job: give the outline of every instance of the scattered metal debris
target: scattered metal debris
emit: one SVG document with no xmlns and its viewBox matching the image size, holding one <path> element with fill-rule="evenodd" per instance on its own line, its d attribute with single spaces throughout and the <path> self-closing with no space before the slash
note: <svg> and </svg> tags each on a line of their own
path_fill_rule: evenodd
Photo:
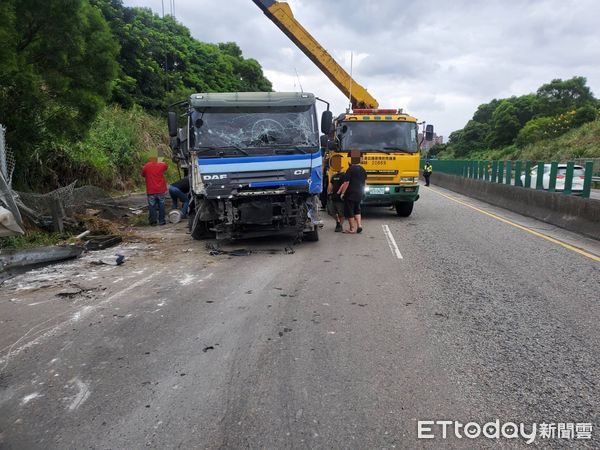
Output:
<svg viewBox="0 0 600 450">
<path fill-rule="evenodd" d="M 115 235 L 99 235 L 97 236 L 90 236 L 86 241 L 85 245 L 85 249 L 89 251 L 93 251 L 102 250 L 113 246 L 117 244 L 122 242 L 122 237 Z"/>
<path fill-rule="evenodd" d="M 15 250 L 0 250 L 0 282 L 33 268 L 65 260 L 79 257 L 85 249 L 81 246 L 73 245 L 67 246 L 60 246 L 40 247 L 31 249 Z"/>
<path fill-rule="evenodd" d="M 124 255 L 118 254 L 116 254 L 114 260 L 101 260 L 91 261 L 90 264 L 95 265 L 107 265 L 118 266 L 122 265 L 125 261 L 125 259 Z"/>
<path fill-rule="evenodd" d="M 252 254 L 270 254 L 272 255 L 284 253 L 285 254 L 294 254 L 295 252 L 292 247 L 285 247 L 282 249 L 259 249 L 253 250 L 243 249 L 225 250 L 221 248 L 216 244 L 210 242 L 206 244 L 206 248 L 211 256 L 225 255 L 234 256 L 248 256 Z"/>
</svg>

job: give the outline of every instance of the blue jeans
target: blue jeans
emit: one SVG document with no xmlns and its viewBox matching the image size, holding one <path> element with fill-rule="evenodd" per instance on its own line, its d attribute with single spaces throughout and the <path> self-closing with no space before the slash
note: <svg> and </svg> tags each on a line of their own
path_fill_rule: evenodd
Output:
<svg viewBox="0 0 600 450">
<path fill-rule="evenodd" d="M 150 225 L 155 225 L 157 222 L 156 211 L 157 206 L 158 208 L 158 224 L 163 225 L 166 223 L 165 218 L 165 193 L 160 194 L 149 194 L 147 195 L 149 210 L 149 221 Z"/>
<path fill-rule="evenodd" d="M 173 208 L 176 209 L 178 204 L 178 200 L 180 200 L 182 204 L 181 212 L 184 219 L 187 215 L 189 203 L 189 195 L 184 193 L 178 188 L 174 186 L 170 185 L 169 188 L 169 193 L 171 197 L 173 204 Z"/>
</svg>

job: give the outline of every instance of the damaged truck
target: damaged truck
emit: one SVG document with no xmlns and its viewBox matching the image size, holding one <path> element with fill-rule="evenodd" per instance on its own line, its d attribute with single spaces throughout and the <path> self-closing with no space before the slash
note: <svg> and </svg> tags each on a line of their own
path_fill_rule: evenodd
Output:
<svg viewBox="0 0 600 450">
<path fill-rule="evenodd" d="M 322 191 L 322 152 L 316 108 L 316 97 L 310 93 L 260 92 L 240 93 L 200 93 L 191 95 L 188 101 L 176 104 L 185 110 L 181 115 L 173 111 L 167 113 L 173 156 L 190 180 L 189 228 L 194 239 L 237 239 L 279 234 L 288 234 L 307 241 L 317 241 L 319 228 L 322 224 L 319 218 L 319 195 Z M 328 103 L 321 117 L 320 132 L 328 134 L 332 125 L 332 116 Z M 180 120 L 186 126 L 178 127 Z"/>
</svg>

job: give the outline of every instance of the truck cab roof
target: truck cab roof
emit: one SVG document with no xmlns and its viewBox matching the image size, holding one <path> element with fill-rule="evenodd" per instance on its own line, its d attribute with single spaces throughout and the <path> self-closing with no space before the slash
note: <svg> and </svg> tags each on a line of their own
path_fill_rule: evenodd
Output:
<svg viewBox="0 0 600 450">
<path fill-rule="evenodd" d="M 198 93 L 190 95 L 190 105 L 194 108 L 219 107 L 244 107 L 267 106 L 309 106 L 315 104 L 315 95 L 311 93 L 301 92 L 234 92 L 232 93 Z"/>
</svg>

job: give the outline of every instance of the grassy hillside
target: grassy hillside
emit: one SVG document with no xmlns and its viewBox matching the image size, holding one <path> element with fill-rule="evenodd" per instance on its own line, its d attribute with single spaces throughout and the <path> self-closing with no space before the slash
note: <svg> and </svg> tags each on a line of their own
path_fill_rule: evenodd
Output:
<svg viewBox="0 0 600 450">
<path fill-rule="evenodd" d="M 56 184 L 65 185 L 75 180 L 79 180 L 87 184 L 94 184 L 109 190 L 127 190 L 142 186 L 142 180 L 139 174 L 142 166 L 150 154 L 169 157 L 168 137 L 165 121 L 147 113 L 139 107 L 126 110 L 114 105 L 102 110 L 92 124 L 88 134 L 82 141 L 58 146 L 55 152 L 55 158 L 49 162 L 47 168 Z"/>
<path fill-rule="evenodd" d="M 600 158 L 600 119 L 584 124 L 577 128 L 569 131 L 559 137 L 542 140 L 520 148 L 515 145 L 511 145 L 501 149 L 477 151 L 468 156 L 468 159 L 481 160 L 517 159 L 526 160 L 561 161 L 583 158 Z M 454 155 L 441 153 L 440 157 L 444 159 L 455 159 Z"/>
</svg>

